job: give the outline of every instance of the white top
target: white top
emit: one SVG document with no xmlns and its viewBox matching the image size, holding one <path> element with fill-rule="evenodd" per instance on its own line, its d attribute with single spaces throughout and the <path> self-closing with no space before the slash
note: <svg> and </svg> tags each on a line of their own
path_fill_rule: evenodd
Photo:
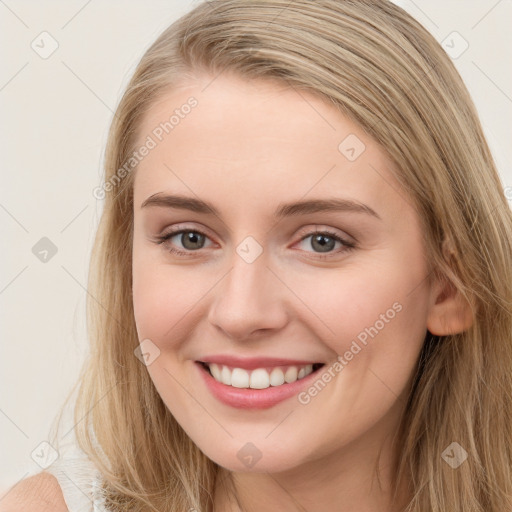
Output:
<svg viewBox="0 0 512 512">
<path fill-rule="evenodd" d="M 45 471 L 54 475 L 57 479 L 60 485 L 65 501 L 70 512 L 108 512 L 104 505 L 104 499 L 101 494 L 100 482 L 101 480 L 100 473 L 92 462 L 83 451 L 76 446 L 73 446 L 60 455 Z"/>
</svg>

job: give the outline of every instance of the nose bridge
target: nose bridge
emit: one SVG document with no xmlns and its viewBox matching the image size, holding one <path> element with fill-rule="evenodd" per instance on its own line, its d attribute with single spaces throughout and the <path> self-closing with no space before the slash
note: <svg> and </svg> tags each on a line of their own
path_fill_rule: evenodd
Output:
<svg viewBox="0 0 512 512">
<path fill-rule="evenodd" d="M 253 260 L 245 256 L 243 251 L 239 254 L 240 246 L 233 255 L 231 268 L 218 287 L 214 302 L 210 309 L 209 318 L 210 322 L 223 330 L 226 335 L 239 339 L 247 338 L 254 330 L 277 328 L 286 321 L 286 313 L 280 298 L 282 285 L 268 267 L 268 261 L 264 254 L 261 254 Z M 243 244 L 239 244 L 244 249 Z"/>
<path fill-rule="evenodd" d="M 227 277 L 226 288 L 226 292 L 233 299 L 243 300 L 247 303 L 253 302 L 255 307 L 260 298 L 267 292 L 266 285 L 270 271 L 268 268 L 268 263 L 266 258 L 262 256 L 251 262 L 236 254 L 232 260 L 232 268 Z"/>
</svg>

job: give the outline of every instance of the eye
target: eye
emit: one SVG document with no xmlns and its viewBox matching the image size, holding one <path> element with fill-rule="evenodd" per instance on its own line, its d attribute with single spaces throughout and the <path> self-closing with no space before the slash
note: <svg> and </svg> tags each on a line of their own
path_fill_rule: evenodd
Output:
<svg viewBox="0 0 512 512">
<path fill-rule="evenodd" d="M 168 247 L 169 252 L 182 256 L 190 256 L 204 247 L 205 240 L 210 238 L 200 230 L 192 229 L 176 229 L 156 237 L 156 243 L 161 245 L 165 243 Z M 303 243 L 312 236 L 309 246 L 318 251 L 315 256 L 320 259 L 326 259 L 344 252 L 348 252 L 356 247 L 355 243 L 346 240 L 336 233 L 326 230 L 316 231 L 309 233 L 302 237 L 299 243 Z M 182 245 L 183 250 L 170 243 L 175 236 Z M 336 251 L 332 251 L 337 243 L 343 247 Z"/>
<path fill-rule="evenodd" d="M 355 243 L 346 240 L 337 234 L 328 230 L 322 230 L 320 231 L 313 231 L 301 238 L 300 243 L 302 243 L 309 238 L 312 237 L 310 242 L 305 244 L 308 246 L 318 250 L 320 254 L 316 254 L 318 258 L 323 259 L 329 258 L 344 252 L 348 252 L 356 247 Z M 334 246 L 338 243 L 342 245 L 341 249 L 333 252 Z"/>
<path fill-rule="evenodd" d="M 185 251 L 175 247 L 169 243 L 168 246 L 170 252 L 176 254 L 183 256 L 189 256 L 191 252 L 193 252 L 203 248 L 205 239 L 208 239 L 207 235 L 200 231 L 189 229 L 178 229 L 161 235 L 156 238 L 158 244 L 163 244 L 171 241 L 172 238 L 177 237 L 179 241 L 182 245 Z"/>
</svg>

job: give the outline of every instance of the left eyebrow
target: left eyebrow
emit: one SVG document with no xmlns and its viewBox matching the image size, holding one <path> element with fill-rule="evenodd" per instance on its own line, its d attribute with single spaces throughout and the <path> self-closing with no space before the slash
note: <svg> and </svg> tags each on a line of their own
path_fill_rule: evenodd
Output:
<svg viewBox="0 0 512 512">
<path fill-rule="evenodd" d="M 279 205 L 274 214 L 275 218 L 281 218 L 291 216 L 303 215 L 313 213 L 335 211 L 333 212 L 344 211 L 368 214 L 382 221 L 380 215 L 367 205 L 354 200 L 334 198 L 332 199 L 317 199 L 307 200 Z"/>
<path fill-rule="evenodd" d="M 274 218 L 279 219 L 286 217 L 296 216 L 322 212 L 337 212 L 341 211 L 368 214 L 380 220 L 382 220 L 376 211 L 367 205 L 350 199 L 331 198 L 333 199 L 313 199 L 281 204 L 279 205 L 274 213 Z M 161 193 L 156 193 L 146 199 L 141 205 L 141 209 L 152 206 L 190 210 L 199 213 L 214 215 L 220 217 L 219 211 L 210 203 L 196 198 L 179 195 L 169 195 Z"/>
</svg>

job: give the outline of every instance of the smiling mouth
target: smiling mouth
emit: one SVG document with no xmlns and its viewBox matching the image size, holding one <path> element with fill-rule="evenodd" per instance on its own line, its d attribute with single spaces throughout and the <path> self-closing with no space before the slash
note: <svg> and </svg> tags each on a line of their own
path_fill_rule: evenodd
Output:
<svg viewBox="0 0 512 512">
<path fill-rule="evenodd" d="M 258 368 L 250 370 L 219 364 L 197 361 L 211 377 L 221 384 L 237 388 L 265 389 L 271 387 L 286 386 L 304 378 L 317 371 L 325 365 L 324 363 L 318 363 L 298 365 L 292 365 Z"/>
</svg>

